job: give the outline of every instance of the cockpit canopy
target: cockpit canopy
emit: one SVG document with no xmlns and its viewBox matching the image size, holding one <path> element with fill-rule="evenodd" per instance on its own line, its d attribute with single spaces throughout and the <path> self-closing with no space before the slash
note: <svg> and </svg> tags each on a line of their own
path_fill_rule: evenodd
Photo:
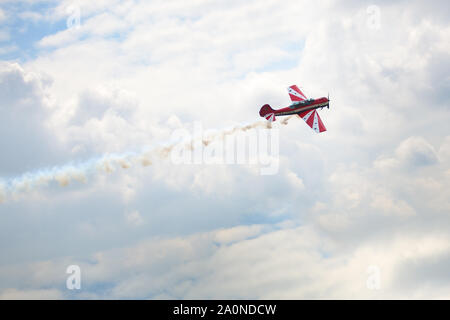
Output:
<svg viewBox="0 0 450 320">
<path fill-rule="evenodd" d="M 302 101 L 299 101 L 294 103 L 289 107 L 292 109 L 297 108 L 299 106 L 303 106 L 311 104 L 314 100 L 315 99 L 310 98 Z"/>
</svg>

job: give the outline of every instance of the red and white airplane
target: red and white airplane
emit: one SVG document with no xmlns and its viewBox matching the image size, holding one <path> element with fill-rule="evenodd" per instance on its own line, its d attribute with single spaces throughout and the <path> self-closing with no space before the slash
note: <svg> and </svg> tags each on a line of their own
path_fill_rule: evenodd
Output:
<svg viewBox="0 0 450 320">
<path fill-rule="evenodd" d="M 260 110 L 260 116 L 265 118 L 271 122 L 276 120 L 275 116 L 280 116 L 296 114 L 304 120 L 312 129 L 318 133 L 326 131 L 326 129 L 316 109 L 325 107 L 329 108 L 329 98 L 324 97 L 316 99 L 307 99 L 306 97 L 296 85 L 293 85 L 288 88 L 288 92 L 291 100 L 293 103 L 289 106 L 278 110 L 274 110 L 266 103 Z"/>
</svg>

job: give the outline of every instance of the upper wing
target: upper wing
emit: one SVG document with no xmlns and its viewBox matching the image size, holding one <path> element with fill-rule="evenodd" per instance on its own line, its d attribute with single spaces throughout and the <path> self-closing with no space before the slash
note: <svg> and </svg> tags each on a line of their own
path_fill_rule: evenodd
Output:
<svg viewBox="0 0 450 320">
<path fill-rule="evenodd" d="M 306 97 L 296 85 L 293 85 L 288 88 L 288 92 L 291 100 L 293 101 L 291 102 L 300 102 L 308 99 Z"/>
<path fill-rule="evenodd" d="M 320 133 L 321 132 L 326 131 L 326 129 L 316 109 L 312 110 L 309 110 L 302 112 L 298 114 L 316 133 Z"/>
</svg>

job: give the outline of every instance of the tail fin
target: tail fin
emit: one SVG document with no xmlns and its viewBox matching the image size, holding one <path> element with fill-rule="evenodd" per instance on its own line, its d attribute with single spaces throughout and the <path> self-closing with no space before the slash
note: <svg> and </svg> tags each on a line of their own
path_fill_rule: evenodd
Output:
<svg viewBox="0 0 450 320">
<path fill-rule="evenodd" d="M 267 120 L 271 121 L 271 122 L 276 120 L 275 117 L 274 110 L 269 106 L 271 105 L 266 104 L 261 108 L 259 113 L 261 117 L 265 117 Z"/>
</svg>

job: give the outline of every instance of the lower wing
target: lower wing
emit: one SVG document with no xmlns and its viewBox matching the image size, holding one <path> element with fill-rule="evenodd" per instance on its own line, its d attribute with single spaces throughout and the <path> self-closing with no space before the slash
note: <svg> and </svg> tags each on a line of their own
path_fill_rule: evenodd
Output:
<svg viewBox="0 0 450 320">
<path fill-rule="evenodd" d="M 310 110 L 302 112 L 298 114 L 315 132 L 319 133 L 325 131 L 326 131 L 326 129 L 316 109 L 312 110 Z"/>
</svg>

